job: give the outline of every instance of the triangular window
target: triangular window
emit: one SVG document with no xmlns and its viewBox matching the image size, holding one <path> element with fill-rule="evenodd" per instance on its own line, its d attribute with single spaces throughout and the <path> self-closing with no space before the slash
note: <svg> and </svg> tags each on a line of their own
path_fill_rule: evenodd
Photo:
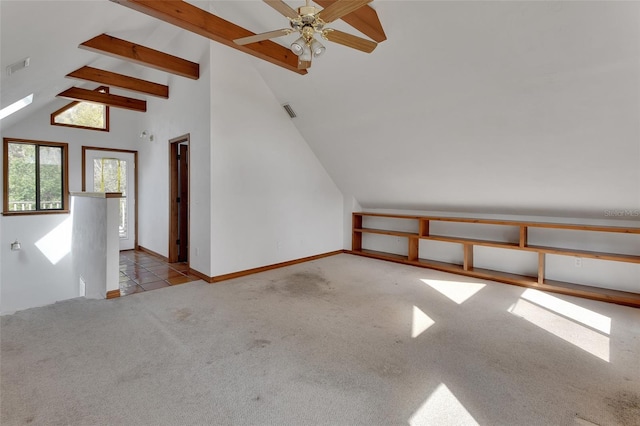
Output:
<svg viewBox="0 0 640 426">
<path fill-rule="evenodd" d="M 88 102 L 74 101 L 56 111 L 51 114 L 51 125 L 55 125 L 102 131 L 109 131 L 109 107 L 104 105 L 96 104 Z M 103 93 L 109 93 L 109 89 L 105 86 L 101 86 L 94 90 Z"/>
</svg>

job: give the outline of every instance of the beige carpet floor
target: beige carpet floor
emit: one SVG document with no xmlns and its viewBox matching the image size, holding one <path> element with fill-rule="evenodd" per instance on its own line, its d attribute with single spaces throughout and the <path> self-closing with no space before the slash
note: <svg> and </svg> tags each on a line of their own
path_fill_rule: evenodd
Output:
<svg viewBox="0 0 640 426">
<path fill-rule="evenodd" d="M 2 425 L 333 425 L 640 425 L 640 310 L 479 280 L 343 254 L 216 284 L 195 282 L 105 301 L 76 299 L 1 317 L 0 397 Z"/>
</svg>

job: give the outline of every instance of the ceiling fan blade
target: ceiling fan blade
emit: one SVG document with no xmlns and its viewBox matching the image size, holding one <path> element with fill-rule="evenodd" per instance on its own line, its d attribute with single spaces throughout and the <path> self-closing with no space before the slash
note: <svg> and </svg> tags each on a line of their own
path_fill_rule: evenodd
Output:
<svg viewBox="0 0 640 426">
<path fill-rule="evenodd" d="M 373 0 L 339 0 L 319 12 L 317 16 L 327 23 L 334 21 L 354 11 L 371 2 Z"/>
<path fill-rule="evenodd" d="M 281 30 L 276 30 L 268 32 L 257 34 L 251 36 L 235 39 L 234 42 L 239 45 L 244 45 L 266 40 L 269 39 L 284 36 L 290 34 L 292 31 L 289 29 L 279 29 Z"/>
<path fill-rule="evenodd" d="M 366 53 L 371 53 L 376 47 L 378 43 L 359 37 L 337 30 L 332 29 L 328 29 L 323 32 L 323 38 L 336 43 L 362 51 Z"/>
<path fill-rule="evenodd" d="M 298 12 L 294 9 L 289 6 L 281 0 L 262 0 L 266 3 L 284 16 L 289 18 L 294 19 L 298 17 Z"/>
</svg>

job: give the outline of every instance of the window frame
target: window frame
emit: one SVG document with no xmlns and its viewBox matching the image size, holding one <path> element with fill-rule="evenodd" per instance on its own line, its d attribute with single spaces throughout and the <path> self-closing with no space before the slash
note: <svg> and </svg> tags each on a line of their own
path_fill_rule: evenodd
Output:
<svg viewBox="0 0 640 426">
<path fill-rule="evenodd" d="M 72 108 L 81 103 L 87 101 L 73 101 L 68 104 L 53 112 L 50 116 L 50 124 L 55 126 L 59 126 L 90 130 L 98 131 L 109 132 L 110 122 L 110 109 L 108 105 L 103 105 L 105 108 L 105 128 L 100 128 L 63 123 L 59 123 L 55 122 L 56 116 Z M 100 86 L 93 90 L 95 91 L 109 94 L 109 87 L 105 86 Z"/>
<path fill-rule="evenodd" d="M 47 141 L 33 140 L 5 137 L 3 141 L 3 215 L 7 216 L 14 215 L 30 215 L 53 214 L 67 214 L 70 212 L 69 199 L 69 188 L 68 179 L 69 173 L 68 150 L 68 143 Z M 62 209 L 41 209 L 37 203 L 38 181 L 40 170 L 36 167 L 36 209 L 27 211 L 9 211 L 9 143 L 19 143 L 38 146 L 36 150 L 36 159 L 38 155 L 39 146 L 46 147 L 54 147 L 61 148 L 62 154 Z"/>
</svg>

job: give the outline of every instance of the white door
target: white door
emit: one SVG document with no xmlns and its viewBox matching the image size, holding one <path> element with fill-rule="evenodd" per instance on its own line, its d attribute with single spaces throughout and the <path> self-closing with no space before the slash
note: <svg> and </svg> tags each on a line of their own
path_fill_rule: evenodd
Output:
<svg viewBox="0 0 640 426">
<path fill-rule="evenodd" d="M 122 192 L 123 197 L 120 202 L 120 219 L 119 224 L 120 250 L 134 249 L 135 245 L 135 168 L 134 154 L 127 152 L 96 150 L 87 149 L 85 153 L 85 179 L 87 192 Z"/>
</svg>

